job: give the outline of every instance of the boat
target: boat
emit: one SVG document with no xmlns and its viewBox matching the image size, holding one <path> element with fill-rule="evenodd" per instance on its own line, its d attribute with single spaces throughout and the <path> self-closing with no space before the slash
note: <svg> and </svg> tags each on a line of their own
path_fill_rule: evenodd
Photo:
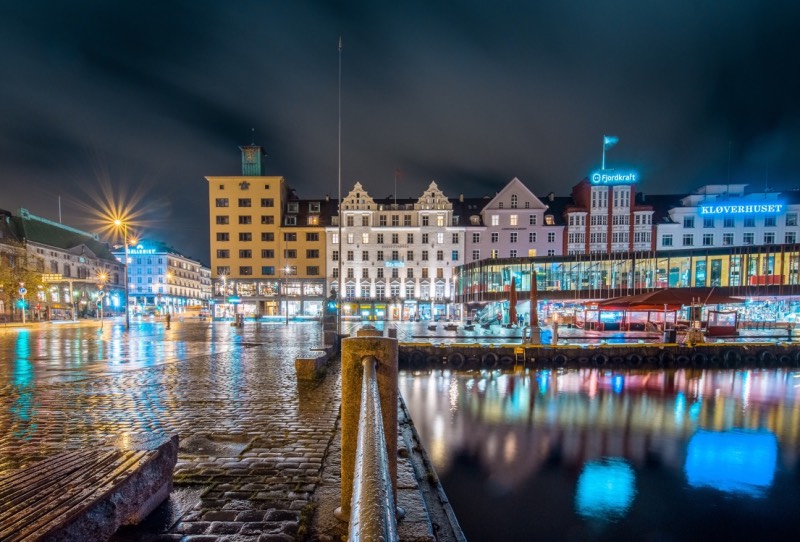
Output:
<svg viewBox="0 0 800 542">
<path fill-rule="evenodd" d="M 449 323 L 444 325 L 444 330 L 449 331 L 457 331 L 458 329 L 458 325 L 454 323 Z"/>
</svg>

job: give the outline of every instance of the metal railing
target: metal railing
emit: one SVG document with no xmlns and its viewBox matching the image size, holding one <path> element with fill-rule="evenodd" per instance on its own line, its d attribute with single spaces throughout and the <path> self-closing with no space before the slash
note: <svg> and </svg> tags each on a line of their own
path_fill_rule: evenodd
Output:
<svg viewBox="0 0 800 542">
<path fill-rule="evenodd" d="M 354 542 L 358 541 L 373 542 L 394 542 L 398 540 L 395 502 L 393 486 L 390 470 L 376 370 L 378 360 L 373 356 L 366 356 L 362 359 L 363 375 L 357 444 L 348 540 Z"/>
</svg>

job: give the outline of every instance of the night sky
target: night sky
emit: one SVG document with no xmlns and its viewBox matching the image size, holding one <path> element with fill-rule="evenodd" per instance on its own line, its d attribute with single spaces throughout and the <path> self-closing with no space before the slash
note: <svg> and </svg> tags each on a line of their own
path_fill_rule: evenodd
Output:
<svg viewBox="0 0 800 542">
<path fill-rule="evenodd" d="M 0 208 L 16 211 L 20 206 L 57 221 L 59 195 L 64 223 L 96 231 L 90 211 L 119 200 L 134 206 L 143 236 L 164 240 L 186 255 L 208 262 L 207 175 L 240 174 L 239 145 L 255 142 L 265 147 L 267 175 L 283 175 L 303 198 L 337 196 L 337 118 L 338 37 L 342 35 L 342 154 L 343 194 L 358 180 L 376 198 L 393 194 L 395 169 L 402 170 L 397 196 L 417 197 L 432 179 L 451 197 L 493 194 L 516 175 L 541 196 L 553 190 L 560 196 L 600 164 L 603 134 L 618 136 L 621 141 L 607 153 L 607 167 L 636 167 L 640 172 L 640 190 L 650 194 L 686 192 L 708 183 L 742 182 L 780 190 L 796 186 L 800 167 L 800 3 L 793 0 L 551 1 L 390 2 L 228 1 L 24 1 L 0 3 Z"/>
</svg>

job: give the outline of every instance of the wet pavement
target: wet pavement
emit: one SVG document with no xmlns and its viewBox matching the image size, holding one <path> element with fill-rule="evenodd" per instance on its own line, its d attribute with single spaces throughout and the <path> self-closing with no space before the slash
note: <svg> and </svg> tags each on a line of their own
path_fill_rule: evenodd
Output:
<svg viewBox="0 0 800 542">
<path fill-rule="evenodd" d="M 325 453 L 336 433 L 340 398 L 339 370 L 334 365 L 326 378 L 314 384 L 296 381 L 293 360 L 322 345 L 319 324 L 249 325 L 242 329 L 206 321 L 173 321 L 169 330 L 163 321 L 133 321 L 127 333 L 122 320 L 105 321 L 101 330 L 96 322 L 0 329 L 0 473 L 65 450 L 120 442 L 151 434 L 179 434 L 182 443 L 174 478 L 176 488 L 169 503 L 139 528 L 120 531 L 116 540 L 205 540 L 270 541 L 295 540 L 305 536 L 314 508 L 312 494 L 319 481 Z"/>
</svg>

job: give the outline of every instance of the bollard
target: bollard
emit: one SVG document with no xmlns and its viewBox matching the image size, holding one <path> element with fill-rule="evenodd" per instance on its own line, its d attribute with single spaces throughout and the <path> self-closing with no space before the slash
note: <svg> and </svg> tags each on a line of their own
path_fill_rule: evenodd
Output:
<svg viewBox="0 0 800 542">
<path fill-rule="evenodd" d="M 397 339 L 397 328 L 388 328 L 387 331 L 387 336 L 390 338 Z"/>
<path fill-rule="evenodd" d="M 398 343 L 396 339 L 381 337 L 379 331 L 368 325 L 358 332 L 358 337 L 346 338 L 342 340 L 341 366 L 342 392 L 341 451 L 341 506 L 334 515 L 341 520 L 349 521 L 352 497 L 361 404 L 361 388 L 363 376 L 363 358 L 373 356 L 378 360 L 376 375 L 380 399 L 392 487 L 396 502 L 397 492 L 398 378 Z"/>
</svg>

